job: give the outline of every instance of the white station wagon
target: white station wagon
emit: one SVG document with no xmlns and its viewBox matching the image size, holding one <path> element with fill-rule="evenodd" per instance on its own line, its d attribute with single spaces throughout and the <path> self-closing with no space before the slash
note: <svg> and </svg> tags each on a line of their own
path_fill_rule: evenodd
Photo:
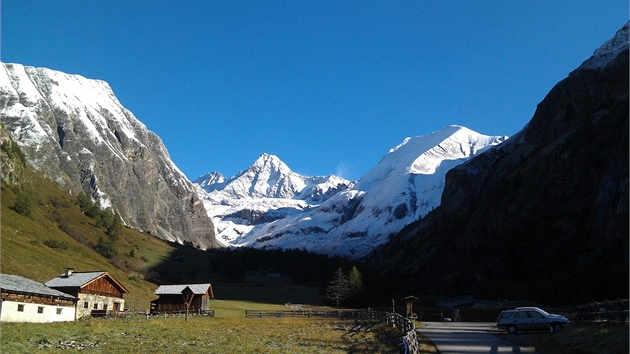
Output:
<svg viewBox="0 0 630 354">
<path fill-rule="evenodd" d="M 512 310 L 502 311 L 497 319 L 497 328 L 506 330 L 511 334 L 517 333 L 518 331 L 535 330 L 541 330 L 550 329 L 553 331 L 559 330 L 571 322 L 564 316 L 555 314 L 550 314 L 540 308 L 534 307 L 520 307 Z"/>
</svg>

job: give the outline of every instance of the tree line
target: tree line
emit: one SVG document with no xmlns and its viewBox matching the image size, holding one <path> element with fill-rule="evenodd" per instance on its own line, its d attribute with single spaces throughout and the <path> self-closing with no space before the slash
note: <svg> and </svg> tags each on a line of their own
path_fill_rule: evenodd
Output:
<svg viewBox="0 0 630 354">
<path fill-rule="evenodd" d="M 361 308 L 391 301 L 392 291 L 392 285 L 389 280 L 381 276 L 375 267 L 368 265 L 359 260 L 338 256 L 330 256 L 311 252 L 304 249 L 259 249 L 243 247 L 232 249 L 216 249 L 208 250 L 209 271 L 220 274 L 224 280 L 235 283 L 244 281 L 248 272 L 276 272 L 290 279 L 291 283 L 319 287 L 321 296 L 333 306 Z"/>
</svg>

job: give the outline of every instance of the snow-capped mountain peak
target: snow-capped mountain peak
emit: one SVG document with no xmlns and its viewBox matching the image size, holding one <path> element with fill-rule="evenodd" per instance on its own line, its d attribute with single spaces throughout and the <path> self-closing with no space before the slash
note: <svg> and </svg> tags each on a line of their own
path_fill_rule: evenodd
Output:
<svg viewBox="0 0 630 354">
<path fill-rule="evenodd" d="M 245 240 L 244 235 L 250 234 L 259 225 L 283 218 L 312 208 L 340 191 L 352 187 L 355 183 L 334 175 L 309 177 L 298 174 L 292 171 L 281 159 L 274 155 L 263 153 L 249 168 L 226 180 L 219 174 L 215 172 L 202 176 L 195 181 L 199 193 L 202 197 L 209 214 L 215 222 L 217 238 L 224 244 L 239 245 L 246 245 L 249 241 Z"/>
<path fill-rule="evenodd" d="M 484 150 L 505 141 L 506 136 L 486 136 L 460 126 L 449 126 L 436 132 L 422 136 L 407 138 L 399 145 L 391 149 L 374 168 L 365 175 L 350 189 L 339 192 L 318 206 L 262 226 L 248 234 L 249 245 L 256 247 L 301 247 L 323 253 L 361 257 L 399 231 L 407 224 L 420 218 L 439 205 L 446 172 Z"/>
<path fill-rule="evenodd" d="M 196 179 L 197 180 L 193 181 L 204 189 L 209 192 L 223 187 L 223 186 L 226 181 L 225 177 L 221 173 L 214 171 L 212 171 Z"/>
</svg>

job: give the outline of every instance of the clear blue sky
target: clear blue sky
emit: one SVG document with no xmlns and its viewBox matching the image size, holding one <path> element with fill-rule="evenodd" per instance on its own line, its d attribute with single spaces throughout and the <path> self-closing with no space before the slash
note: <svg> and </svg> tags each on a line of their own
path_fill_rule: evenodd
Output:
<svg viewBox="0 0 630 354">
<path fill-rule="evenodd" d="M 48 68 L 107 81 L 122 104 L 162 138 L 173 160 L 191 180 L 214 169 L 228 177 L 249 166 L 263 152 L 277 155 L 295 171 L 307 175 L 338 174 L 356 180 L 379 162 L 382 156 L 409 136 L 424 135 L 455 123 L 488 135 L 514 135 L 531 119 L 536 107 L 550 89 L 585 60 L 628 20 L 628 0 L 607 0 L 399 1 L 267 1 L 173 1 L 69 0 L 49 1 L 1 0 L 1 61 Z"/>
</svg>

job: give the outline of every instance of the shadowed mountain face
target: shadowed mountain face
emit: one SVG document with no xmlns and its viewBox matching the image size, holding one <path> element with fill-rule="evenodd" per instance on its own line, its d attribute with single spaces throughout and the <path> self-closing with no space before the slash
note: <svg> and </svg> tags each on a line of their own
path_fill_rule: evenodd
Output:
<svg viewBox="0 0 630 354">
<path fill-rule="evenodd" d="M 628 297 L 628 213 L 628 134 L 629 130 L 628 81 L 628 28 L 627 24 L 590 59 L 555 86 L 538 106 L 533 118 L 523 130 L 503 144 L 447 172 L 441 205 L 424 219 L 407 227 L 393 240 L 373 253 L 369 259 L 383 268 L 405 277 L 408 285 L 415 290 L 457 293 L 470 293 L 491 298 L 529 298 L 550 302 L 565 303 L 605 298 Z M 604 50 L 616 41 L 616 50 Z"/>
<path fill-rule="evenodd" d="M 148 129 L 120 104 L 107 83 L 47 69 L 0 63 L 0 118 L 8 134 L 24 153 L 28 166 L 45 178 L 76 195 L 82 191 L 90 195 L 104 207 L 110 207 L 120 214 L 126 225 L 170 241 L 189 242 L 201 248 L 217 247 L 213 225 L 192 185 L 171 160 L 160 138 Z"/>
</svg>

